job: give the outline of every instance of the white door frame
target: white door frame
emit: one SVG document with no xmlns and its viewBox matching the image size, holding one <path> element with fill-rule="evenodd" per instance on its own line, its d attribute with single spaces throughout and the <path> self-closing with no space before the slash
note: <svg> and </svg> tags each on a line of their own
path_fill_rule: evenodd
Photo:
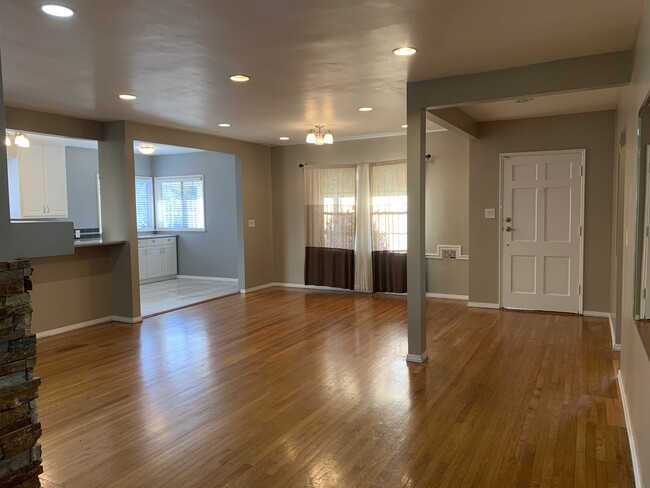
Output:
<svg viewBox="0 0 650 488">
<path fill-rule="evenodd" d="M 650 297 L 644 296 L 644 292 L 647 288 L 648 280 L 648 271 L 647 273 L 649 239 L 648 230 L 650 226 L 650 217 L 649 213 L 650 207 L 650 164 L 647 163 L 650 159 L 650 145 L 646 145 L 646 163 L 645 176 L 646 180 L 645 187 L 644 215 L 643 240 L 642 269 L 641 267 L 642 281 L 640 289 L 638 291 L 640 300 L 638 303 L 640 304 L 639 311 L 639 318 L 642 319 L 650 318 L 645 316 L 646 302 Z"/>
<path fill-rule="evenodd" d="M 584 223 L 585 201 L 586 149 L 574 149 L 572 150 L 559 150 L 500 153 L 499 157 L 500 161 L 499 168 L 499 210 L 498 214 L 499 222 L 499 258 L 498 262 L 499 270 L 499 285 L 498 289 L 499 297 L 499 308 L 503 308 L 503 209 L 504 197 L 503 193 L 504 161 L 505 157 L 524 156 L 557 155 L 562 154 L 577 153 L 581 153 L 581 175 L 580 216 L 580 234 L 579 257 L 579 294 L 578 313 L 583 315 L 583 305 L 584 287 L 583 283 L 584 267 L 584 236 L 585 232 Z"/>
</svg>

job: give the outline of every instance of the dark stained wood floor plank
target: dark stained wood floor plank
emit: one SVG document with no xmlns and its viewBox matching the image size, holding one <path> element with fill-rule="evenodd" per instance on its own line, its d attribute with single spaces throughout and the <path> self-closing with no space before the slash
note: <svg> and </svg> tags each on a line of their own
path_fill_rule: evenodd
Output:
<svg viewBox="0 0 650 488">
<path fill-rule="evenodd" d="M 607 320 L 566 315 L 471 309 L 462 301 L 430 300 L 427 305 L 429 361 L 421 365 L 406 364 L 406 308 L 404 299 L 356 294 L 270 289 L 243 296 L 232 296 L 145 320 L 141 325 L 107 324 L 39 341 L 37 373 L 44 379 L 39 404 L 43 433 L 44 479 L 49 486 L 67 488 L 164 486 L 169 487 L 352 487 L 356 486 L 461 487 L 634 487 L 622 407 L 616 382 L 619 354 L 612 351 Z"/>
</svg>

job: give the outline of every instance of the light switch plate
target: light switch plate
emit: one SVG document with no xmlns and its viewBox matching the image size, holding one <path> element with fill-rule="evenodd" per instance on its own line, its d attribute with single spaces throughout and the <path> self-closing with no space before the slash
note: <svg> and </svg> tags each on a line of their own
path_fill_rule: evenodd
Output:
<svg viewBox="0 0 650 488">
<path fill-rule="evenodd" d="M 249 219 L 248 222 L 248 227 L 250 228 L 254 228 L 256 226 L 256 222 L 255 219 Z"/>
<path fill-rule="evenodd" d="M 485 208 L 484 211 L 485 219 L 492 219 L 496 218 L 496 210 L 493 208 Z"/>
</svg>

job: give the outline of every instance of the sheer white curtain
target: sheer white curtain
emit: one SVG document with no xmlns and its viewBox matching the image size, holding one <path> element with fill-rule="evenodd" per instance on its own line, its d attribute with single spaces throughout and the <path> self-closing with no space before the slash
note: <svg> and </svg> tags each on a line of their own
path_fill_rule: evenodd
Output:
<svg viewBox="0 0 650 488">
<path fill-rule="evenodd" d="M 406 161 L 401 160 L 372 164 L 370 168 L 370 197 L 371 201 L 370 210 L 372 221 L 372 251 L 380 251 L 406 252 L 407 248 L 407 202 L 406 179 Z"/>
<path fill-rule="evenodd" d="M 316 247 L 346 249 L 354 250 L 355 234 L 356 188 L 356 170 L 355 165 L 338 166 L 323 166 L 309 165 L 304 167 L 305 199 L 307 218 L 307 237 L 306 246 L 311 247 Z"/>
<path fill-rule="evenodd" d="M 371 205 L 370 190 L 370 163 L 362 163 L 357 166 L 357 200 L 356 223 L 355 256 L 355 289 L 359 291 L 372 291 L 373 287 L 372 264 L 372 258 L 371 219 L 369 210 Z"/>
</svg>

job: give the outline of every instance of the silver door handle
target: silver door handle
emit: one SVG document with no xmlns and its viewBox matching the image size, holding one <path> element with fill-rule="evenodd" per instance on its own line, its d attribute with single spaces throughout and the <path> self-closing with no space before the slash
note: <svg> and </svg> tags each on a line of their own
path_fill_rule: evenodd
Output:
<svg viewBox="0 0 650 488">
<path fill-rule="evenodd" d="M 508 225 L 505 229 L 506 232 L 510 232 L 517 229 L 512 228 L 509 226 Z"/>
<path fill-rule="evenodd" d="M 43 209 L 43 214 L 47 213 L 46 212 L 46 208 L 44 204 Z"/>
<path fill-rule="evenodd" d="M 50 209 L 48 205 L 47 207 L 47 213 L 49 214 L 50 213 Z"/>
</svg>

